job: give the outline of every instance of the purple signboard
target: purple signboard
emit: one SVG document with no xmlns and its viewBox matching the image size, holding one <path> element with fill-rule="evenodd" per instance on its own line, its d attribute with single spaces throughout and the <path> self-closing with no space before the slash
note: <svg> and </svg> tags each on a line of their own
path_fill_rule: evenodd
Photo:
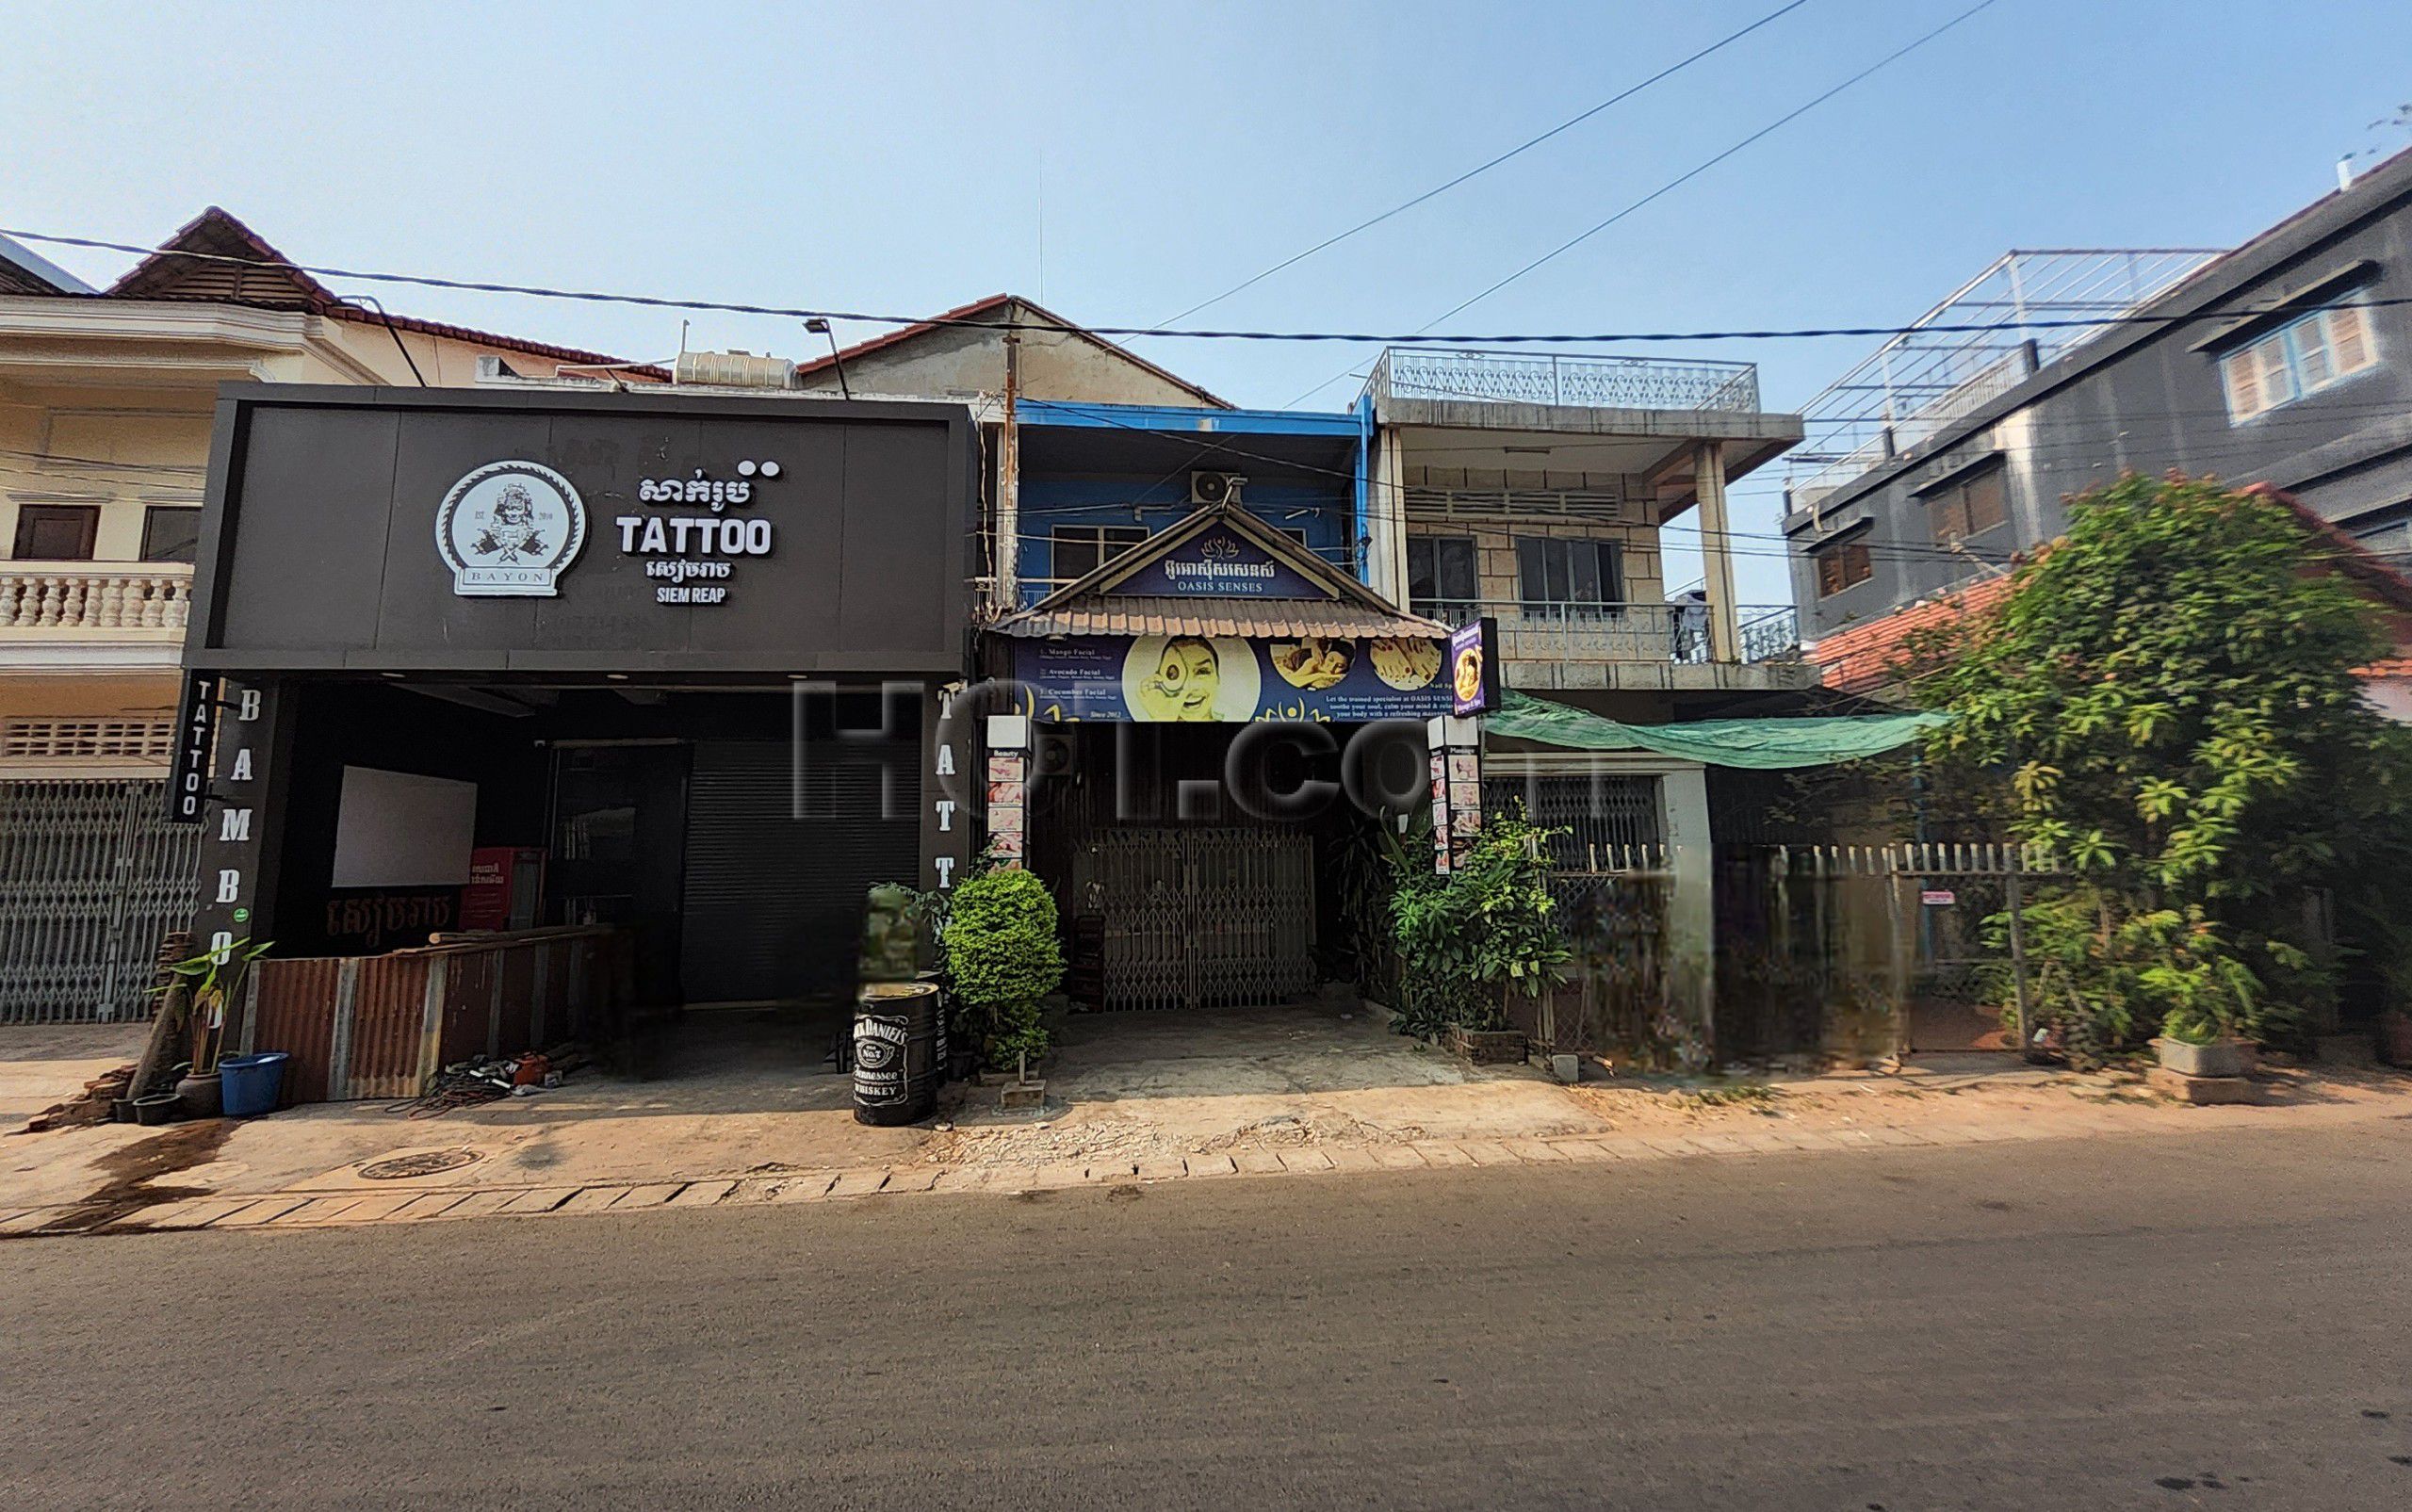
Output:
<svg viewBox="0 0 2412 1512">
<path fill-rule="evenodd" d="M 1256 640 L 1235 637 L 1140 636 L 1019 641 L 1013 646 L 1015 678 L 1030 691 L 1033 716 L 1049 721 L 1236 723 L 1278 720 L 1349 723 L 1393 718 L 1427 719 L 1450 707 L 1442 641 L 1401 637 Z"/>
<path fill-rule="evenodd" d="M 1116 595 L 1252 597 L 1285 599 L 1328 599 L 1332 594 L 1287 563 L 1275 560 L 1263 547 L 1218 525 L 1180 545 L 1104 592 Z"/>
<path fill-rule="evenodd" d="M 1487 615 L 1452 632 L 1448 644 L 1448 658 L 1451 712 L 1460 717 L 1495 710 L 1499 702 L 1499 677 L 1496 656 L 1496 620 Z"/>
</svg>

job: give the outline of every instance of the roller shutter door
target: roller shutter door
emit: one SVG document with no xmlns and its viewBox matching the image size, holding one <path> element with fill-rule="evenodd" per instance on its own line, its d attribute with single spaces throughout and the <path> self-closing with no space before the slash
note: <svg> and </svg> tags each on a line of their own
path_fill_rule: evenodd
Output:
<svg viewBox="0 0 2412 1512">
<path fill-rule="evenodd" d="M 681 957 L 684 998 L 697 1003 L 820 997 L 850 989 L 866 890 L 876 882 L 916 884 L 919 874 L 918 733 L 880 741 L 812 741 L 807 746 L 807 817 L 793 816 L 791 748 L 784 742 L 700 743 L 695 746 L 689 789 Z M 890 817 L 882 818 L 883 791 L 892 785 Z"/>
</svg>

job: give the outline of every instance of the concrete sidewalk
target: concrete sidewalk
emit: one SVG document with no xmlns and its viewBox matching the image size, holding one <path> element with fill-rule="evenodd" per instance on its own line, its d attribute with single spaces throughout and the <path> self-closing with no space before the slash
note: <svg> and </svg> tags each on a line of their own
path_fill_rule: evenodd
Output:
<svg viewBox="0 0 2412 1512">
<path fill-rule="evenodd" d="M 821 1070 L 773 1019 L 735 1016 L 708 1024 L 663 1081 L 631 1081 L 588 1073 L 559 1091 L 414 1120 L 380 1104 L 318 1105 L 249 1122 L 211 1121 L 150 1130 L 113 1125 L 0 1140 L 0 1234 L 176 1227 L 276 1227 L 790 1201 L 1423 1167 L 1844 1152 L 1884 1146 L 2102 1137 L 2135 1132 L 2361 1120 L 2412 1114 L 2412 1080 L 2365 1066 L 2329 1065 L 2264 1079 L 2265 1106 L 2196 1110 L 2158 1102 L 2132 1075 L 2078 1076 L 1986 1057 L 1937 1059 L 1897 1075 L 1844 1074 L 1715 1084 L 1594 1080 L 1565 1088 L 1530 1067 L 1474 1067 L 1394 1035 L 1365 1013 L 1287 1009 L 1202 1016 L 1139 1016 L 1075 1025 L 1049 1071 L 1050 1107 L 1037 1115 L 998 1114 L 994 1087 L 951 1087 L 939 1118 L 923 1127 L 874 1130 L 853 1121 L 847 1080 Z M 390 1178 L 378 1167 L 399 1160 L 417 1173 Z"/>
</svg>

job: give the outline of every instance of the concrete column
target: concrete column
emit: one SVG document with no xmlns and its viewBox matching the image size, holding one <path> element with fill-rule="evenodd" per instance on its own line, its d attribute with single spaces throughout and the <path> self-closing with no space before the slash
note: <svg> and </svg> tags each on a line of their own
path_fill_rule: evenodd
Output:
<svg viewBox="0 0 2412 1512">
<path fill-rule="evenodd" d="M 1695 451 L 1695 488 L 1701 534 L 1703 578 L 1707 602 L 1709 648 L 1712 660 L 1729 663 L 1739 659 L 1738 616 L 1732 554 L 1733 541 L 1726 496 L 1726 475 L 1722 442 L 1703 442 Z"/>
<path fill-rule="evenodd" d="M 272 680 L 244 682 L 229 679 L 221 683 L 214 766 L 202 818 L 199 903 L 191 926 L 194 952 L 274 938 L 277 877 L 282 853 L 295 710 L 291 691 Z M 244 1027 L 230 1023 L 222 1043 L 241 1043 Z M 243 1003 L 230 1004 L 230 1013 L 240 1015 Z"/>
<path fill-rule="evenodd" d="M 1670 988 L 1678 1004 L 1696 1026 L 1702 1045 L 1713 1050 L 1715 1043 L 1714 918 L 1714 871 L 1704 767 L 1695 766 L 1665 772 L 1660 779 L 1661 818 L 1673 876 L 1667 914 Z"/>
<path fill-rule="evenodd" d="M 925 687 L 921 706 L 921 887 L 925 890 L 950 890 L 968 866 L 978 808 L 972 791 L 980 754 L 970 720 L 955 718 L 955 701 L 963 690 L 957 684 Z"/>
<path fill-rule="evenodd" d="M 1397 431 L 1384 426 L 1376 432 L 1372 447 L 1367 502 L 1367 533 L 1371 538 L 1366 556 L 1369 586 L 1395 604 L 1406 607 L 1409 584 L 1404 508 L 1404 466 L 1401 442 Z"/>
</svg>

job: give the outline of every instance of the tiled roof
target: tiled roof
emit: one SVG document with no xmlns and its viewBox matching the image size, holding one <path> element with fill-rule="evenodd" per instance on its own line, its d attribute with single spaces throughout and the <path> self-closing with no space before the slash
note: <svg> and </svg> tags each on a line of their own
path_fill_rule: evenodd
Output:
<svg viewBox="0 0 2412 1512">
<path fill-rule="evenodd" d="M 400 315 L 388 315 L 350 302 L 298 267 L 238 219 L 214 204 L 206 208 L 106 289 L 102 297 L 127 300 L 186 301 L 303 310 L 326 317 L 383 327 L 541 357 L 567 366 L 607 368 L 618 374 L 668 382 L 673 375 L 660 366 L 627 362 L 607 354 Z"/>
<path fill-rule="evenodd" d="M 800 379 L 836 370 L 844 362 L 854 361 L 932 332 L 965 324 L 991 324 L 981 317 L 1000 313 L 1018 303 L 1032 315 L 1121 359 L 1197 397 L 1207 405 L 1224 410 L 1235 407 L 1231 403 L 1120 345 L 1090 332 L 1023 297 L 1002 292 L 950 309 L 923 321 L 893 329 L 843 349 L 834 354 L 797 364 L 796 377 Z"/>
<path fill-rule="evenodd" d="M 1825 637 L 1808 650 L 1807 657 L 1820 667 L 1824 685 L 1847 692 L 1868 692 L 1896 677 L 1904 655 L 1903 642 L 1915 633 L 1965 617 L 1989 612 L 2008 595 L 2010 577 L 1997 576 Z M 2412 614 L 2412 580 L 2294 496 L 2269 484 L 2255 484 L 2242 492 L 2268 497 L 2288 507 L 2313 531 L 2324 555 L 2323 564 L 2354 579 L 2374 600 L 2397 613 L 2400 639 L 2407 627 L 2400 617 Z M 2412 656 L 2388 659 L 2358 670 L 2364 677 L 2412 675 Z"/>
<path fill-rule="evenodd" d="M 1436 621 L 1338 600 L 1251 600 L 1224 597 L 1191 598 L 1133 596 L 1094 597 L 1051 610 L 1033 610 L 1001 620 L 993 629 L 1012 637 L 1170 635 L 1174 636 L 1282 638 L 1309 636 L 1446 639 L 1450 628 Z"/>
<path fill-rule="evenodd" d="M 1945 595 L 1820 638 L 1805 654 L 1820 669 L 1823 685 L 1842 691 L 1857 693 L 1874 691 L 1894 679 L 1906 654 L 1904 642 L 1916 632 L 1945 626 L 1967 616 L 1988 612 L 2008 595 L 2010 581 L 2006 576 L 1982 579 Z"/>
</svg>

